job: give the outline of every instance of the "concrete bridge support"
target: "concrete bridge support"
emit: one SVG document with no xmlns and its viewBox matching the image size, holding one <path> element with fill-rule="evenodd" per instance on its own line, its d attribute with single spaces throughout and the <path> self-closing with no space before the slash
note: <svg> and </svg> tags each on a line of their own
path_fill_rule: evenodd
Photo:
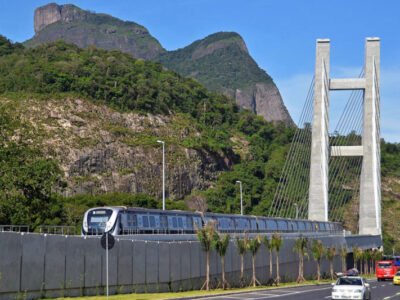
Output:
<svg viewBox="0 0 400 300">
<path fill-rule="evenodd" d="M 329 156 L 363 156 L 360 186 L 359 234 L 381 235 L 381 229 L 380 150 L 380 108 L 379 89 L 380 67 L 380 38 L 366 38 L 365 53 L 364 78 L 331 79 L 329 74 L 330 64 L 329 65 L 330 45 L 330 40 L 317 40 L 314 94 L 314 107 L 312 139 L 309 198 L 309 220 L 328 221 L 328 168 Z M 354 146 L 337 146 L 329 149 L 329 90 L 364 90 L 364 109 L 363 124 L 362 145 Z"/>
</svg>

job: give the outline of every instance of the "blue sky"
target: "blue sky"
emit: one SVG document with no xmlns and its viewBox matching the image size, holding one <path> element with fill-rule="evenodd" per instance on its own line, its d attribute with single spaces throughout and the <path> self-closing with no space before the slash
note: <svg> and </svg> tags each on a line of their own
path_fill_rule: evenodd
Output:
<svg viewBox="0 0 400 300">
<path fill-rule="evenodd" d="M 320 38 L 331 38 L 331 76 L 356 77 L 363 65 L 365 37 L 378 36 L 382 39 L 381 62 L 382 134 L 385 139 L 394 142 L 400 142 L 400 109 L 398 103 L 400 92 L 400 1 L 394 0 L 243 0 L 154 0 L 71 1 L 54 1 L 60 4 L 71 3 L 86 9 L 110 14 L 119 18 L 136 22 L 145 26 L 161 43 L 168 50 L 184 47 L 195 40 L 218 31 L 235 31 L 242 35 L 252 55 L 259 65 L 271 75 L 281 91 L 284 101 L 296 122 L 302 108 L 313 72 L 315 55 L 315 39 Z M 50 2 L 40 0 L 0 0 L 0 33 L 15 41 L 23 41 L 33 36 L 33 11 L 37 7 Z M 331 93 L 331 127 L 334 128 L 348 94 L 343 92 Z"/>
</svg>

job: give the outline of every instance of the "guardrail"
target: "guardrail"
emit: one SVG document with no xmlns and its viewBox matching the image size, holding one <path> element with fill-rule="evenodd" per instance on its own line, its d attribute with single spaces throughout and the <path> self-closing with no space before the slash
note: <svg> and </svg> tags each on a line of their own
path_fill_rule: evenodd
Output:
<svg viewBox="0 0 400 300">
<path fill-rule="evenodd" d="M 30 230 L 30 226 L 28 225 L 0 225 L 0 232 L 29 232 Z"/>
<path fill-rule="evenodd" d="M 52 234 L 71 235 L 75 235 L 77 234 L 76 230 L 76 226 L 65 226 L 45 225 L 40 225 L 42 226 L 38 226 L 37 229 L 39 232 L 40 233 Z"/>
</svg>

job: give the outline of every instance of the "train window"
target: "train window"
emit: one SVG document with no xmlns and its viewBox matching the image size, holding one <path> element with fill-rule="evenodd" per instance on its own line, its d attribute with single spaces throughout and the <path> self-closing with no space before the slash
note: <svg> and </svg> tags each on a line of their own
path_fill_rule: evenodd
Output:
<svg viewBox="0 0 400 300">
<path fill-rule="evenodd" d="M 143 221 L 143 227 L 148 228 L 149 227 L 149 223 L 148 216 L 144 216 L 142 217 Z"/>
<path fill-rule="evenodd" d="M 251 219 L 250 221 L 252 231 L 253 230 L 257 230 L 257 224 L 256 219 Z"/>
<path fill-rule="evenodd" d="M 137 227 L 137 216 L 132 214 L 131 217 L 131 223 L 133 227 Z"/>
<path fill-rule="evenodd" d="M 306 231 L 306 228 L 304 222 L 300 221 L 298 221 L 298 230 L 301 231 Z"/>
<path fill-rule="evenodd" d="M 287 223 L 289 223 L 289 230 L 295 231 L 299 231 L 301 230 L 298 223 L 294 221 L 290 222 Z M 291 226 L 290 225 L 291 222 Z M 291 227 L 291 230 L 290 228 Z"/>
<path fill-rule="evenodd" d="M 176 228 L 177 228 L 177 221 L 176 217 L 173 217 L 172 219 L 173 227 Z"/>
<path fill-rule="evenodd" d="M 265 226 L 265 225 L 264 221 L 258 218 L 257 220 L 257 224 L 258 230 L 263 230 Z"/>
<path fill-rule="evenodd" d="M 150 221 L 150 227 L 152 227 L 152 228 L 156 227 L 155 218 L 154 216 L 151 216 L 149 217 Z"/>
<path fill-rule="evenodd" d="M 179 228 L 182 228 L 183 226 L 182 218 L 180 217 L 176 219 L 178 219 L 178 224 Z"/>
<path fill-rule="evenodd" d="M 194 228 L 193 227 L 193 222 L 192 217 L 188 217 L 190 216 L 186 217 L 186 227 L 190 229 Z"/>
<path fill-rule="evenodd" d="M 196 217 L 192 218 L 194 219 L 194 224 L 197 229 L 203 228 L 202 227 L 202 221 L 200 217 Z"/>
<path fill-rule="evenodd" d="M 287 222 L 282 220 L 279 220 L 277 221 L 278 225 L 278 229 L 280 230 L 287 231 L 288 229 Z"/>
<path fill-rule="evenodd" d="M 306 230 L 307 231 L 312 231 L 312 224 L 309 222 L 305 222 Z"/>
<path fill-rule="evenodd" d="M 273 231 L 277 230 L 278 229 L 277 224 L 275 220 L 269 220 L 265 221 L 267 222 L 267 229 Z"/>
<path fill-rule="evenodd" d="M 319 230 L 322 231 L 326 231 L 326 228 L 324 223 L 320 222 L 319 225 Z"/>
<path fill-rule="evenodd" d="M 168 226 L 167 221 L 167 216 L 165 215 L 161 215 L 160 218 L 160 227 L 162 228 L 166 228 L 168 227 L 167 224 Z"/>
</svg>

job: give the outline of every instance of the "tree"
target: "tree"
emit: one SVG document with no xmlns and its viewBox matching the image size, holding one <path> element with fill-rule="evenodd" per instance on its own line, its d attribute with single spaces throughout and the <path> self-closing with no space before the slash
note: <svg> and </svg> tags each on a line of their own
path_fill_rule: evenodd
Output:
<svg viewBox="0 0 400 300">
<path fill-rule="evenodd" d="M 335 247 L 328 247 L 326 250 L 326 256 L 329 262 L 330 266 L 330 272 L 331 278 L 333 281 L 334 277 L 333 264 L 333 260 L 336 254 L 336 250 Z"/>
<path fill-rule="evenodd" d="M 252 256 L 252 279 L 250 285 L 253 285 L 254 288 L 257 284 L 260 285 L 261 285 L 259 281 L 257 280 L 256 276 L 255 261 L 256 255 L 261 245 L 261 238 L 262 237 L 258 236 L 254 238 L 249 240 L 248 243 L 248 250 L 251 252 Z"/>
<path fill-rule="evenodd" d="M 197 237 L 199 241 L 204 252 L 206 252 L 206 279 L 201 289 L 205 289 L 204 288 L 208 291 L 209 290 L 210 276 L 210 252 L 212 248 L 213 242 L 215 241 L 216 237 L 215 225 L 214 222 L 208 222 L 203 228 L 199 229 L 197 229 Z"/>
<path fill-rule="evenodd" d="M 367 249 L 366 252 L 365 250 L 363 255 L 364 261 L 364 274 L 369 274 L 370 272 L 370 266 L 371 256 L 372 258 L 371 250 Z"/>
<path fill-rule="evenodd" d="M 307 248 L 308 250 L 308 240 L 306 237 L 300 236 L 300 237 L 296 239 L 293 251 L 298 252 L 299 262 L 298 277 L 296 281 L 298 283 L 300 283 L 305 281 L 304 274 L 304 256 L 308 257 Z"/>
<path fill-rule="evenodd" d="M 344 246 L 342 246 L 339 251 L 339 253 L 341 257 L 342 268 L 342 272 L 345 273 L 346 271 L 346 264 L 347 252 L 347 248 Z"/>
<path fill-rule="evenodd" d="M 274 233 L 272 236 L 272 244 L 276 254 L 276 278 L 275 280 L 277 285 L 281 284 L 280 283 L 279 263 L 279 253 L 282 246 L 283 242 L 281 235 L 277 233 Z"/>
<path fill-rule="evenodd" d="M 323 257 L 325 252 L 325 248 L 321 240 L 314 240 L 312 244 L 311 250 L 312 252 L 313 257 L 317 264 L 317 281 L 320 281 L 321 277 L 321 273 L 320 268 L 321 264 L 321 260 Z"/>
<path fill-rule="evenodd" d="M 248 249 L 248 240 L 246 234 L 243 239 L 241 239 L 237 237 L 236 240 L 236 245 L 238 249 L 239 254 L 241 258 L 241 266 L 240 281 L 241 285 L 244 281 L 244 256 L 246 252 Z"/>
<path fill-rule="evenodd" d="M 273 259 L 272 254 L 273 249 L 272 240 L 268 239 L 267 235 L 266 237 L 265 235 L 263 241 L 266 248 L 269 252 L 269 278 L 273 278 L 272 277 Z"/>
<path fill-rule="evenodd" d="M 353 256 L 354 264 L 354 268 L 358 269 L 358 264 L 360 261 L 362 257 L 362 249 L 361 249 L 358 247 L 353 247 Z M 361 269 L 361 266 L 360 264 L 360 268 Z M 362 271 L 360 270 L 360 272 Z"/>
<path fill-rule="evenodd" d="M 225 258 L 226 252 L 228 248 L 230 240 L 230 236 L 227 234 L 221 236 L 217 234 L 215 237 L 214 241 L 214 245 L 213 245 L 215 249 L 221 258 L 222 278 L 222 289 L 224 289 L 229 286 L 229 285 L 225 278 Z"/>
</svg>

